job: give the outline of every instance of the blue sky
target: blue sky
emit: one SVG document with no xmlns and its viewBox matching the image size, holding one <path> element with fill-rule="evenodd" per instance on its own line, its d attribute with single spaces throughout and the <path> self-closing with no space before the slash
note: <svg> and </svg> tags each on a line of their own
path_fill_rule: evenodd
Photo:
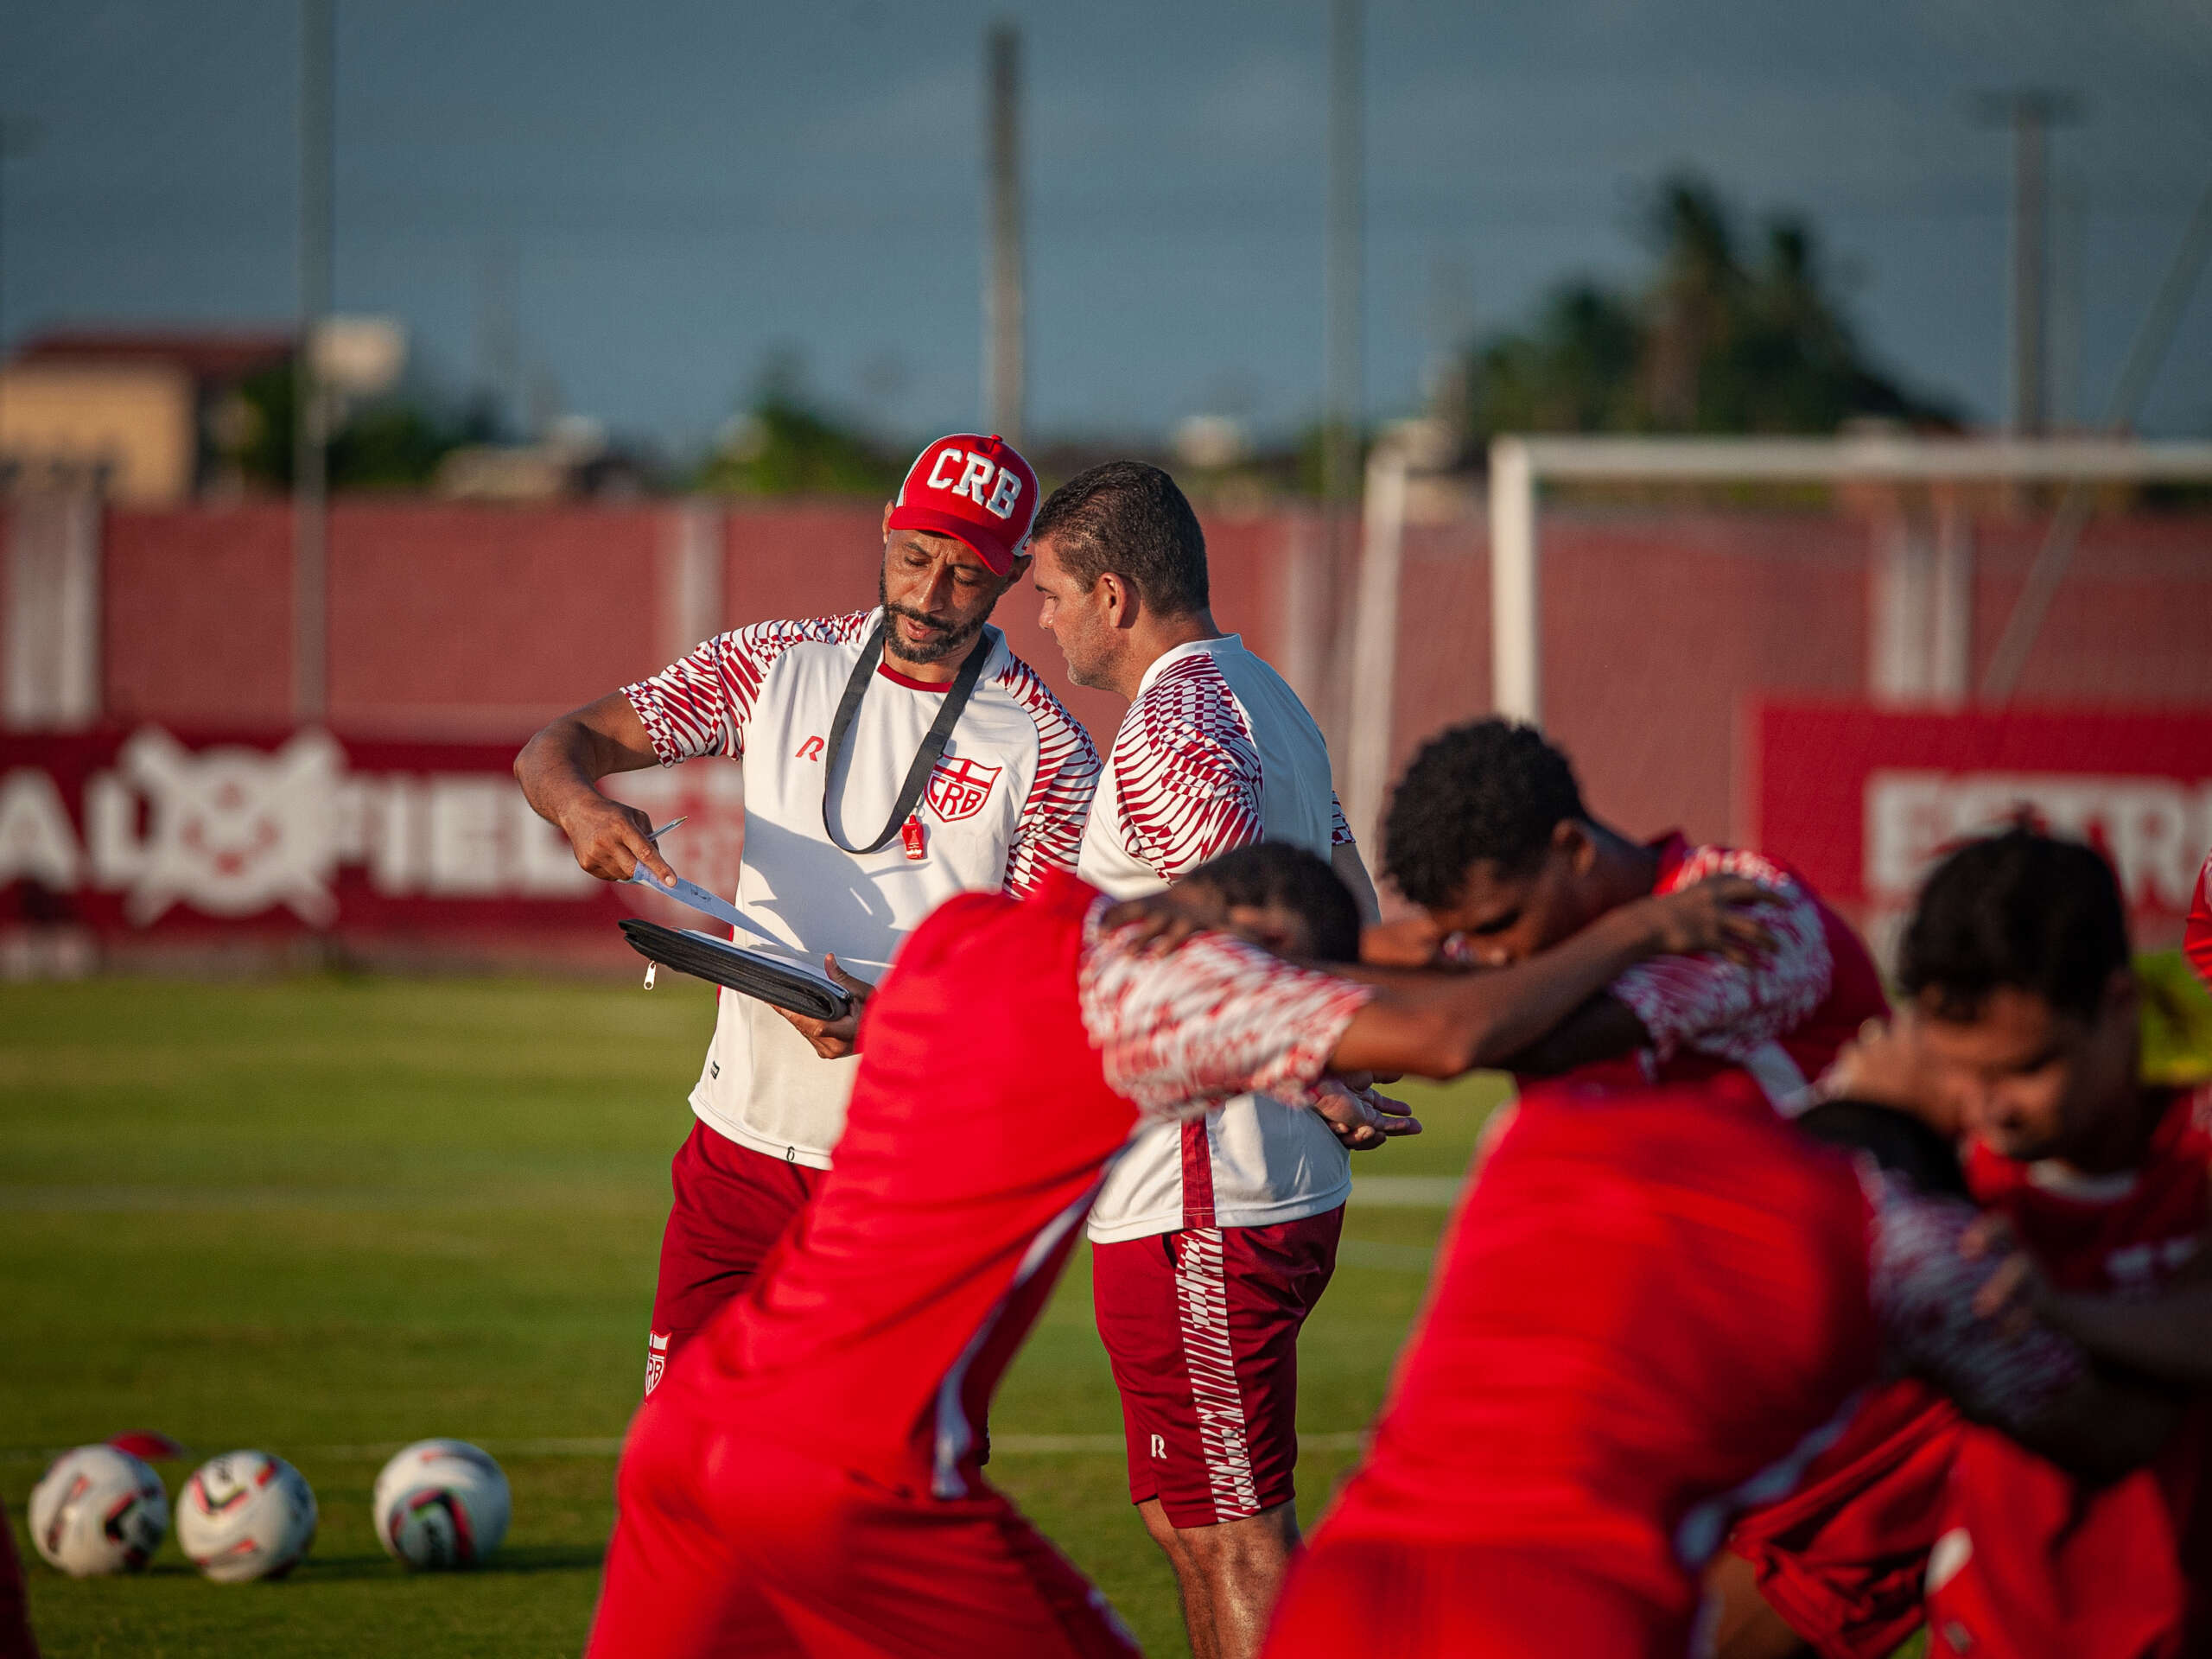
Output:
<svg viewBox="0 0 2212 1659">
<path fill-rule="evenodd" d="M 1021 22 L 1027 60 L 1032 426 L 1051 432 L 1158 433 L 1187 413 L 1225 410 L 1280 432 L 1312 416 L 1319 403 L 1326 3 L 824 1 L 803 6 L 562 0 L 339 0 L 337 302 L 397 315 L 412 329 L 420 372 L 456 393 L 481 378 L 486 294 L 510 282 L 527 372 L 560 405 L 679 450 L 705 441 L 777 351 L 795 351 L 820 395 L 888 431 L 920 435 L 978 418 L 981 35 L 994 16 Z M 2096 412 L 2212 162 L 2212 6 L 2204 0 L 1859 0 L 1854 5 L 1598 0 L 1477 6 L 1369 0 L 1367 396 L 1372 414 L 1404 412 L 1449 340 L 1525 316 L 1548 286 L 1578 273 L 1625 277 L 1641 267 L 1634 204 L 1670 168 L 1697 168 L 1752 213 L 1796 207 L 1821 232 L 1872 350 L 1896 372 L 1988 417 L 2004 408 L 2008 141 L 1973 118 L 1976 90 L 2036 83 L 2075 91 L 2086 119 L 2056 136 L 2059 401 Z M 194 4 L 17 0 L 0 15 L 0 111 L 39 124 L 37 149 L 6 162 L 0 296 L 6 332 L 66 321 L 282 321 L 292 308 L 296 7 L 282 0 L 196 0 Z M 2148 409 L 2152 430 L 2212 432 L 2212 294 L 2198 294 Z"/>
</svg>

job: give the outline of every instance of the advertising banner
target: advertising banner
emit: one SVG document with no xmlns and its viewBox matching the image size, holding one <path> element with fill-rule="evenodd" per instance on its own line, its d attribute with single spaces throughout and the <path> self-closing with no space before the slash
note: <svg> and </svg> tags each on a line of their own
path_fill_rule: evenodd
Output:
<svg viewBox="0 0 2212 1659">
<path fill-rule="evenodd" d="M 168 942 L 315 935 L 431 943 L 531 935 L 603 941 L 620 956 L 616 920 L 634 913 L 683 926 L 699 918 L 634 886 L 613 887 L 582 873 L 561 833 L 532 814 L 512 774 L 512 744 L 363 739 L 312 728 L 282 733 L 194 733 L 150 725 L 85 734 L 0 735 L 0 928 L 68 930 L 99 939 Z M 661 823 L 687 817 L 664 849 L 682 872 L 721 893 L 733 891 L 742 849 L 741 770 L 734 763 L 710 760 L 622 775 L 607 786 Z"/>
<path fill-rule="evenodd" d="M 1878 939 L 1905 906 L 1932 862 L 1952 843 L 2021 817 L 2098 846 L 2113 863 L 2143 947 L 2175 944 L 2212 836 L 2212 715 L 2044 709 L 1997 713 L 1897 712 L 1860 705 L 1767 702 L 1752 709 L 1744 762 L 1751 844 L 1796 866 L 1838 906 L 1856 912 Z"/>
</svg>

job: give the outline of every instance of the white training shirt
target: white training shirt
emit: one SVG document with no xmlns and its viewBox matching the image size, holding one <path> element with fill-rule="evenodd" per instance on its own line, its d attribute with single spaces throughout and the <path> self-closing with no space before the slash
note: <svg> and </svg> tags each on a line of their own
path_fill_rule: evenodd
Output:
<svg viewBox="0 0 2212 1659">
<path fill-rule="evenodd" d="M 1117 899 L 1158 891 L 1218 852 L 1262 839 L 1292 842 L 1328 859 L 1334 845 L 1351 841 L 1333 791 L 1327 746 L 1309 713 L 1280 676 L 1234 635 L 1179 645 L 1151 664 L 1119 728 L 1083 836 L 1077 874 Z M 1093 1242 L 1114 1242 L 1188 1228 L 1257 1226 L 1304 1218 L 1342 1205 L 1351 1192 L 1349 1155 L 1320 1117 L 1249 1094 L 1198 1120 L 1143 1128 L 1106 1180 L 1088 1226 Z"/>
<path fill-rule="evenodd" d="M 1100 764 L 1089 736 L 994 627 L 981 676 L 914 813 L 922 828 L 922 856 L 913 859 L 900 836 L 874 855 L 848 854 L 823 833 L 826 742 L 845 686 L 881 613 L 874 610 L 840 617 L 755 624 L 715 637 L 659 674 L 625 689 L 664 766 L 708 754 L 742 759 L 747 825 L 736 907 L 817 969 L 825 952 L 861 979 L 879 981 L 903 937 L 942 902 L 962 892 L 999 889 L 1024 897 L 1048 869 L 1072 869 Z M 795 1163 L 825 1169 L 842 1130 L 858 1056 L 826 1061 L 768 1004 L 722 989 L 714 1038 L 690 1104 L 701 1121 L 735 1142 Z M 880 664 L 855 716 L 830 791 L 832 820 L 847 845 L 866 845 L 880 832 L 949 687 L 918 683 Z"/>
</svg>

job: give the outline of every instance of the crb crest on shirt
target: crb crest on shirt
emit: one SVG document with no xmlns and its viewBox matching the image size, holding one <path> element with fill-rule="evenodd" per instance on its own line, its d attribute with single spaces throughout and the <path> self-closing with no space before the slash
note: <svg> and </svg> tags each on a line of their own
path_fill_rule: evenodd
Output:
<svg viewBox="0 0 2212 1659">
<path fill-rule="evenodd" d="M 1003 766 L 988 766 L 969 758 L 947 754 L 935 766 L 925 788 L 924 799 L 934 814 L 943 822 L 954 823 L 971 817 L 983 806 L 1004 769 Z"/>
</svg>

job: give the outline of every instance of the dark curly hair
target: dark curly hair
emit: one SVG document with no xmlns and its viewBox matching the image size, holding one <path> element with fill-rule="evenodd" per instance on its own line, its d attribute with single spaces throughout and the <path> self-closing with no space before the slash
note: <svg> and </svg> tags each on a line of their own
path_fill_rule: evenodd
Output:
<svg viewBox="0 0 2212 1659">
<path fill-rule="evenodd" d="M 1904 938 L 1899 956 L 1899 983 L 1916 1001 L 1928 993 L 1941 1017 L 1973 1020 L 1991 992 L 2003 986 L 2033 994 L 2058 1012 L 2088 1020 L 2101 1006 L 2111 976 L 2132 959 L 2125 911 L 2116 878 L 2105 859 L 2088 846 L 2018 826 L 1995 836 L 1969 842 L 1948 855 L 1926 880 Z"/>
<path fill-rule="evenodd" d="M 1205 608 L 1211 599 L 1204 534 L 1194 512 L 1171 475 L 1157 467 L 1133 461 L 1116 461 L 1089 468 L 1052 492 L 1041 506 L 1031 531 L 1030 545 L 1052 539 L 1057 557 L 1089 589 L 1109 570 L 1135 588 L 1145 605 L 1165 616 L 1184 616 Z"/>
<path fill-rule="evenodd" d="M 1233 906 L 1259 908 L 1275 902 L 1305 920 L 1313 938 L 1313 957 L 1321 961 L 1357 962 L 1359 952 L 1361 920 L 1351 893 L 1328 863 L 1309 851 L 1286 842 L 1264 842 L 1243 846 L 1216 855 L 1191 871 L 1183 880 L 1209 885 Z"/>
<path fill-rule="evenodd" d="M 1449 728 L 1423 746 L 1392 792 L 1384 823 L 1385 871 L 1406 898 L 1424 907 L 1439 908 L 1452 903 L 1477 861 L 1490 861 L 1509 874 L 1523 874 L 1541 861 L 1557 823 L 1587 816 L 1573 769 L 1565 754 L 1547 741 L 1536 728 L 1494 718 Z"/>
</svg>

